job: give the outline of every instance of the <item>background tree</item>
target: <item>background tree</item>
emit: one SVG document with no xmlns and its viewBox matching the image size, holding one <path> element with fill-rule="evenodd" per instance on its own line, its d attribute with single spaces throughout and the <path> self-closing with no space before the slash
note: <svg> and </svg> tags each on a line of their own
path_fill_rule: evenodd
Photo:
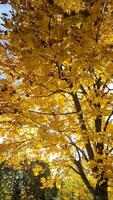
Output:
<svg viewBox="0 0 113 200">
<path fill-rule="evenodd" d="M 78 174 L 77 174 L 72 170 L 66 170 L 63 177 L 62 176 L 62 181 L 60 191 L 59 189 L 60 197 L 61 199 L 68 200 L 91 200 L 93 199 L 91 194 L 88 190 L 86 186 L 84 184 L 82 180 Z"/>
<path fill-rule="evenodd" d="M 26 199 L 33 200 L 51 200 L 56 197 L 57 197 L 58 191 L 55 186 L 51 188 L 42 188 L 41 178 L 46 178 L 50 175 L 50 171 L 47 165 L 47 164 L 38 161 L 30 164 L 29 166 L 25 160 L 25 162 L 21 164 L 21 168 L 20 169 L 16 170 L 11 167 L 7 167 L 7 165 L 3 164 L 1 164 L 0 173 L 0 199 L 2 200 L 6 199 L 7 200 L 28 200 Z M 39 172 L 39 166 L 43 168 L 43 172 Z M 35 170 L 35 177 L 33 171 L 33 170 Z M 38 166 L 38 170 L 37 172 L 37 168 Z"/>
<path fill-rule="evenodd" d="M 13 9 L 11 21 L 4 16 L 5 25 L 8 29 L 4 39 L 9 43 L 4 44 L 5 50 L 5 55 L 2 60 L 1 71 L 7 77 L 0 81 L 1 87 L 1 135 L 4 139 L 5 144 L 1 144 L 1 151 L 3 156 L 3 152 L 10 149 L 10 153 L 8 157 L 10 163 L 16 163 L 18 156 L 18 161 L 24 160 L 27 156 L 29 160 L 35 155 L 39 160 L 43 158 L 47 161 L 52 160 L 49 166 L 62 170 L 63 167 L 69 167 L 79 174 L 85 184 L 95 200 L 108 200 L 108 187 L 113 177 L 113 160 L 112 156 L 113 140 L 112 134 L 113 130 L 112 118 L 113 112 L 113 105 L 112 84 L 113 80 L 112 59 L 113 36 L 112 32 L 113 6 L 112 2 L 104 0 L 96 1 L 80 0 L 76 1 L 56 0 L 45 0 L 33 1 L 29 0 L 23 1 L 16 1 L 10 0 Z M 91 178 L 96 179 L 93 184 Z"/>
</svg>

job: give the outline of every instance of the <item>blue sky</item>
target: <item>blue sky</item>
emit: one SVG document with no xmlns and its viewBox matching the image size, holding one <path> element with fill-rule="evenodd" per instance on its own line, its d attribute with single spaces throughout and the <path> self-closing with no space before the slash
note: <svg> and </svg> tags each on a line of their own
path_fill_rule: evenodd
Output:
<svg viewBox="0 0 113 200">
<path fill-rule="evenodd" d="M 0 30 L 5 30 L 7 29 L 3 26 L 1 24 L 3 24 L 3 20 L 1 19 L 2 15 L 2 13 L 4 13 L 8 14 L 9 17 L 11 17 L 11 12 L 10 14 L 11 8 L 12 7 L 8 4 L 0 4 L 0 26 Z M 2 79 L 6 79 L 6 77 L 0 69 L 0 81 Z"/>
<path fill-rule="evenodd" d="M 3 29 L 1 30 L 6 29 L 1 25 L 3 22 L 1 18 L 2 16 L 2 13 L 7 13 L 10 18 L 11 14 L 10 12 L 11 10 L 11 6 L 8 4 L 0 4 L 0 30 Z"/>
</svg>

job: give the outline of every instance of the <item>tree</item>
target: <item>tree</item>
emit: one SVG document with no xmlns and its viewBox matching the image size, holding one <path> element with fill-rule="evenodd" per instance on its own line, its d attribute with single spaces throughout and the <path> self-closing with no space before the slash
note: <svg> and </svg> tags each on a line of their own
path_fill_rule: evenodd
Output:
<svg viewBox="0 0 113 200">
<path fill-rule="evenodd" d="M 91 200 L 93 199 L 91 194 L 86 187 L 83 182 L 79 175 L 77 174 L 72 170 L 66 170 L 62 178 L 61 186 L 60 191 L 60 195 L 61 199 L 66 200 Z"/>
<path fill-rule="evenodd" d="M 17 200 L 27 200 L 25 199 L 34 200 L 41 200 L 41 199 L 45 200 L 49 200 L 53 198 L 57 197 L 58 190 L 56 189 L 55 184 L 53 188 L 42 188 L 41 178 L 46 178 L 50 175 L 50 171 L 46 163 L 41 162 L 33 162 L 29 165 L 25 160 L 24 163 L 21 163 L 20 167 L 18 170 L 11 167 L 12 166 L 9 167 L 3 163 L 1 164 L 0 169 L 0 199 L 3 200 L 5 199 L 10 200 L 16 199 Z M 39 167 L 39 166 L 43 168 L 43 172 L 38 172 L 34 177 L 33 171 L 35 168 L 35 174 L 36 172 L 36 168 Z"/>
<path fill-rule="evenodd" d="M 56 0 L 26 0 L 16 1 L 10 0 L 13 9 L 11 21 L 4 16 L 5 26 L 9 29 L 2 40 L 9 41 L 4 45 L 4 56 L 1 60 L 1 71 L 3 80 L 0 80 L 1 88 L 1 134 L 4 139 L 4 144 L 1 144 L 1 156 L 3 159 L 4 151 L 9 151 L 13 153 L 8 156 L 9 162 L 16 163 L 18 155 L 18 162 L 27 158 L 32 160 L 35 155 L 38 159 L 53 160 L 50 164 L 57 169 L 67 167 L 73 169 L 81 178 L 95 200 L 108 200 L 108 188 L 113 178 L 113 160 L 112 156 L 113 144 L 113 126 L 112 122 L 113 108 L 113 97 L 112 93 L 113 87 L 112 85 L 113 79 L 112 61 L 113 47 L 112 22 L 113 18 L 113 5 L 111 1 L 103 0 L 98 1 L 90 0 L 80 0 L 76 1 Z"/>
</svg>

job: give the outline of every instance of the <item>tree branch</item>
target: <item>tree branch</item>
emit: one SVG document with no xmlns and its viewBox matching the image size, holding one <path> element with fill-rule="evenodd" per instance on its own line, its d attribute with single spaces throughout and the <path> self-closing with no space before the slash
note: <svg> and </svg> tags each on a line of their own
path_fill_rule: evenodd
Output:
<svg viewBox="0 0 113 200">
<path fill-rule="evenodd" d="M 109 124 L 109 121 L 112 115 L 113 115 L 113 110 L 110 115 L 109 115 L 107 119 L 104 127 L 104 131 L 106 132 L 108 124 Z"/>
<path fill-rule="evenodd" d="M 76 112 L 72 112 L 60 113 L 50 112 L 52 113 L 41 112 L 30 110 L 28 111 L 41 115 L 50 115 L 54 116 L 61 115 L 71 115 L 76 114 Z"/>
<path fill-rule="evenodd" d="M 75 93 L 76 94 L 72 94 L 73 99 L 77 114 L 78 114 L 78 118 L 80 123 L 81 129 L 82 130 L 84 131 L 84 134 L 87 134 L 87 130 L 84 119 L 82 112 L 81 107 L 77 94 Z M 87 139 L 87 142 L 85 146 L 86 148 L 89 159 L 92 160 L 94 157 L 94 153 L 90 143 L 89 139 Z"/>
</svg>

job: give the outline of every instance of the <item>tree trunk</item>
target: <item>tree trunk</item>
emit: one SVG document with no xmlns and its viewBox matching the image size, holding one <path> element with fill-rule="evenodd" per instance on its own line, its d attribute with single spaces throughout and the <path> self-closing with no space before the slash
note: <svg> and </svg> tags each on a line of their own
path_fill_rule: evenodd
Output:
<svg viewBox="0 0 113 200">
<path fill-rule="evenodd" d="M 100 192 L 99 194 L 95 195 L 94 200 L 108 200 L 108 194 L 106 194 L 108 193 L 104 194 Z"/>
<path fill-rule="evenodd" d="M 105 180 L 104 181 L 100 186 L 99 183 L 98 181 L 96 188 L 95 189 L 95 191 L 94 200 L 108 200 L 108 189 L 107 191 L 108 187 L 108 180 L 107 179 Z"/>
</svg>

